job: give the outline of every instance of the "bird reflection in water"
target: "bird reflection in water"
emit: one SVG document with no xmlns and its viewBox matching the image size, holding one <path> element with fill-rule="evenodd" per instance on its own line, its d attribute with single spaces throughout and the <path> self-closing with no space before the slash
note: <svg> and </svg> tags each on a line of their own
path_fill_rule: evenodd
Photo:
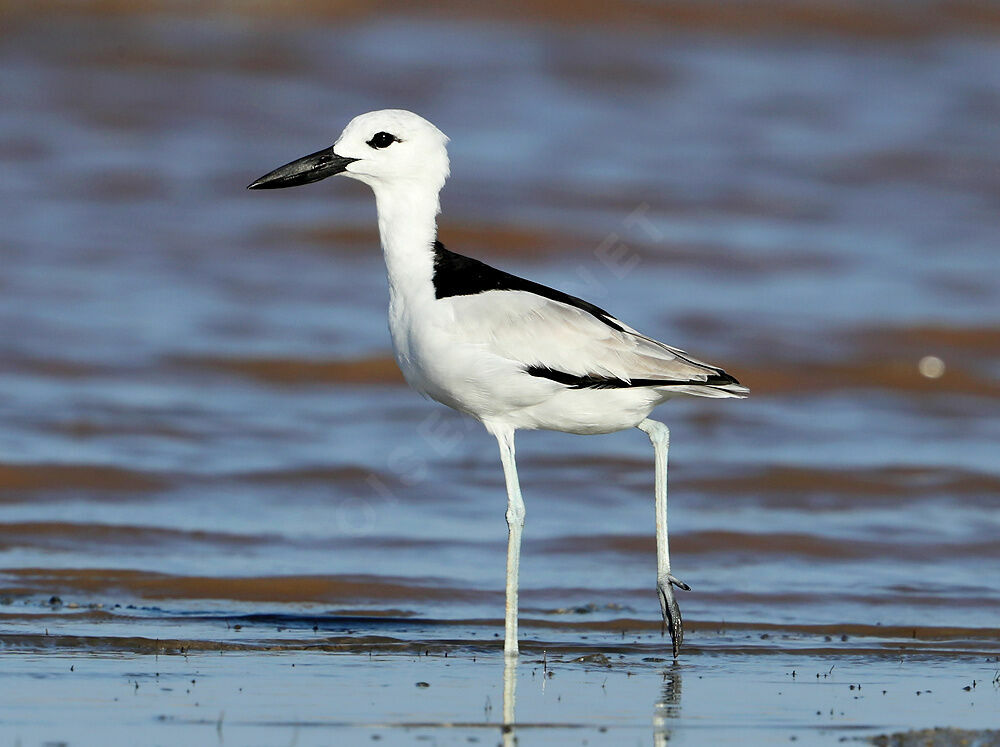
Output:
<svg viewBox="0 0 1000 747">
<path fill-rule="evenodd" d="M 503 686 L 503 701 L 502 744 L 506 747 L 513 747 L 517 742 L 514 726 L 515 722 L 515 708 L 517 673 L 517 657 L 508 657 L 504 656 Z"/>
<path fill-rule="evenodd" d="M 660 747 L 668 742 L 671 735 L 670 722 L 679 718 L 682 683 L 680 666 L 675 662 L 663 670 L 663 684 L 660 698 L 654 707 L 653 724 L 653 743 L 655 747 Z"/>
<path fill-rule="evenodd" d="M 680 718 L 682 678 L 680 665 L 675 662 L 663 669 L 663 681 L 660 697 L 654 706 L 653 721 L 653 743 L 655 747 L 665 746 L 671 737 L 670 722 Z M 504 747 L 512 747 L 517 744 L 515 711 L 517 676 L 517 659 L 505 656 L 503 678 L 502 743 Z"/>
</svg>

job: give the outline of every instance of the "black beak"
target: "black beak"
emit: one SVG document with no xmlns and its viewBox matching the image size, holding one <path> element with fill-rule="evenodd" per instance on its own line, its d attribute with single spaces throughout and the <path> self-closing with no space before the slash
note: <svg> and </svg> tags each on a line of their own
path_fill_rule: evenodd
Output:
<svg viewBox="0 0 1000 747">
<path fill-rule="evenodd" d="M 360 159 L 338 156 L 332 146 L 284 165 L 261 177 L 248 186 L 248 189 L 272 189 L 290 187 L 315 182 L 345 171 L 348 165 Z"/>
</svg>

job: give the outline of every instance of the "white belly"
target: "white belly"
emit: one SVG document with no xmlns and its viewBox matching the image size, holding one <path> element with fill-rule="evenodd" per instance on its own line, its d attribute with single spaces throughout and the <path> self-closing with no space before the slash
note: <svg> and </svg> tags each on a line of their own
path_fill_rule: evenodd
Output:
<svg viewBox="0 0 1000 747">
<path fill-rule="evenodd" d="M 571 389 L 555 383 L 561 389 L 538 404 L 512 412 L 500 420 L 516 428 L 553 430 L 584 435 L 610 433 L 633 427 L 646 418 L 654 407 L 670 398 L 669 394 L 649 388 L 595 389 Z"/>
</svg>

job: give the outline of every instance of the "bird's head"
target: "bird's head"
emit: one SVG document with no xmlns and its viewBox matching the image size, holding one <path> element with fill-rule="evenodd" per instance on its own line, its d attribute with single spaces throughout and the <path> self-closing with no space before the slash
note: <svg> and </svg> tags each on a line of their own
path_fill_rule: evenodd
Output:
<svg viewBox="0 0 1000 747">
<path fill-rule="evenodd" d="M 250 184 L 248 189 L 267 189 L 288 187 L 317 181 L 339 174 L 362 181 L 375 189 L 414 185 L 424 189 L 440 190 L 449 174 L 449 161 L 446 148 L 448 138 L 430 122 L 411 112 L 403 110 L 379 110 L 357 116 L 349 123 L 333 146 L 281 166 Z"/>
</svg>

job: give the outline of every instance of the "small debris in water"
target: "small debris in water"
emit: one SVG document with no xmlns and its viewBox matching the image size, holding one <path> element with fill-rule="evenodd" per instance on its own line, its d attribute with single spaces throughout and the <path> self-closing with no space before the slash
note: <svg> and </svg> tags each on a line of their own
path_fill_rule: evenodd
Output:
<svg viewBox="0 0 1000 747">
<path fill-rule="evenodd" d="M 871 738 L 870 742 L 879 747 L 920 747 L 924 745 L 933 745 L 937 747 L 956 747 L 960 745 L 982 745 L 986 746 L 1000 744 L 1000 731 L 994 730 L 970 730 L 936 727 L 936 728 L 882 735 Z"/>
<path fill-rule="evenodd" d="M 607 656 L 601 653 L 596 653 L 592 654 L 584 655 L 571 660 L 574 663 L 592 663 L 609 667 L 611 666 L 610 662 Z"/>
<path fill-rule="evenodd" d="M 937 379 L 942 377 L 945 372 L 946 367 L 944 361 L 939 357 L 932 355 L 928 355 L 921 358 L 918 363 L 918 371 L 924 377 L 930 379 Z"/>
</svg>

